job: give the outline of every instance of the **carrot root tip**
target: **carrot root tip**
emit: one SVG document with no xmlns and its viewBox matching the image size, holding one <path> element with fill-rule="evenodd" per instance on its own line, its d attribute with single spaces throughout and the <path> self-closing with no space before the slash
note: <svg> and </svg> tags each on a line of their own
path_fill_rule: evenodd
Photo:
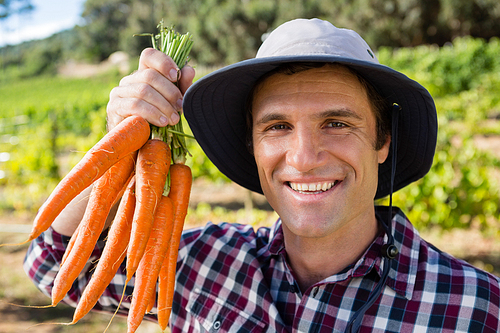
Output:
<svg viewBox="0 0 500 333">
<path fill-rule="evenodd" d="M 75 324 L 74 322 L 65 323 L 47 322 L 45 323 L 40 323 L 32 325 L 26 328 L 26 330 L 28 330 L 35 327 L 43 325 L 58 325 L 69 326 Z"/>
<path fill-rule="evenodd" d="M 9 246 L 18 246 L 26 244 L 34 239 L 32 238 L 31 237 L 26 240 L 19 243 L 10 243 L 0 244 L 0 247 Z"/>
<path fill-rule="evenodd" d="M 105 333 L 107 331 L 111 324 L 114 318 L 118 312 L 119 310 L 125 295 L 126 290 L 126 286 L 128 282 L 129 281 L 127 281 L 124 286 L 123 291 L 121 296 L 120 301 L 117 307 L 117 308 L 111 318 L 103 333 Z"/>
<path fill-rule="evenodd" d="M 47 308 L 55 307 L 57 305 L 52 304 L 46 305 L 24 305 L 7 302 L 6 302 L 2 300 L 3 303 L 13 306 L 17 307 L 26 308 L 42 309 Z"/>
</svg>

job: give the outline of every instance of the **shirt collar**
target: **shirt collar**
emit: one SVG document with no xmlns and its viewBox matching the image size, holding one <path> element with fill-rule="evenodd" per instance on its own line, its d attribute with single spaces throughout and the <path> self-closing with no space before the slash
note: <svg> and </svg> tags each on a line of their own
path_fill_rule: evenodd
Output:
<svg viewBox="0 0 500 333">
<path fill-rule="evenodd" d="M 409 299 L 411 299 L 415 285 L 418 263 L 420 244 L 420 237 L 417 231 L 399 208 L 394 207 L 392 212 L 391 229 L 394 239 L 394 245 L 398 248 L 399 252 L 396 258 L 391 261 L 389 275 L 386 284 L 397 293 Z M 322 282 L 333 283 L 345 280 L 350 277 L 358 277 L 366 275 L 374 268 L 380 276 L 381 273 L 383 260 L 387 260 L 381 256 L 381 248 L 383 244 L 387 242 L 387 235 L 381 233 L 367 249 L 360 259 L 355 263 L 338 274 L 328 278 Z M 280 218 L 271 229 L 269 246 L 268 248 L 270 255 L 274 256 L 283 254 L 285 250 L 283 232 Z M 383 217 L 387 216 L 389 207 L 377 206 L 376 211 Z"/>
<path fill-rule="evenodd" d="M 271 232 L 269 236 L 270 242 L 269 241 L 269 246 L 268 248 L 271 255 L 279 255 L 284 249 L 284 237 L 282 229 L 281 219 L 278 219 L 275 224 L 271 227 Z"/>
<path fill-rule="evenodd" d="M 394 245 L 398 248 L 399 252 L 397 256 L 391 263 L 387 284 L 397 292 L 404 295 L 407 299 L 411 299 L 414 290 L 418 266 L 418 260 L 420 253 L 420 248 L 422 241 L 418 232 L 413 226 L 403 212 L 398 207 L 393 207 L 392 218 L 391 222 L 392 224 L 391 228 L 394 239 Z M 378 210 L 387 214 L 389 207 L 377 207 Z"/>
</svg>

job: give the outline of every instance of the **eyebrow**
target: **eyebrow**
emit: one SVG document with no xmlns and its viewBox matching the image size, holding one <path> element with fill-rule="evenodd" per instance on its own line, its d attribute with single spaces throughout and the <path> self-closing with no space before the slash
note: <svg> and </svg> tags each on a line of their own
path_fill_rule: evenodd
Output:
<svg viewBox="0 0 500 333">
<path fill-rule="evenodd" d="M 327 110 L 315 115 L 315 118 L 319 119 L 334 118 L 349 118 L 359 120 L 363 119 L 360 115 L 349 109 L 333 109 L 331 110 Z M 287 120 L 286 112 L 280 112 L 278 113 L 270 113 L 263 116 L 256 124 L 257 125 L 265 124 L 270 122 L 277 121 L 282 121 Z"/>
<path fill-rule="evenodd" d="M 287 119 L 288 118 L 284 115 L 286 114 L 278 113 L 270 113 L 265 115 L 256 122 L 256 125 L 266 124 L 267 123 L 275 121 L 282 121 Z"/>
<path fill-rule="evenodd" d="M 346 108 L 341 108 L 343 109 L 337 109 L 327 110 L 318 114 L 316 118 L 320 119 L 329 118 L 350 118 L 358 120 L 362 120 L 362 117 L 357 113 L 351 110 Z"/>
</svg>

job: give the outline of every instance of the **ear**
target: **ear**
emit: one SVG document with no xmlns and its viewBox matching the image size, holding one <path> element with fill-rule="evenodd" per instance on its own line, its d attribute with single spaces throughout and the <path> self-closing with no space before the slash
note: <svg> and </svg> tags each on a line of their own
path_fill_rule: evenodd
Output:
<svg viewBox="0 0 500 333">
<path fill-rule="evenodd" d="M 380 164 L 384 163 L 388 156 L 390 147 L 391 140 L 391 136 L 389 135 L 387 135 L 386 141 L 385 143 L 379 151 L 378 149 L 378 163 Z"/>
</svg>

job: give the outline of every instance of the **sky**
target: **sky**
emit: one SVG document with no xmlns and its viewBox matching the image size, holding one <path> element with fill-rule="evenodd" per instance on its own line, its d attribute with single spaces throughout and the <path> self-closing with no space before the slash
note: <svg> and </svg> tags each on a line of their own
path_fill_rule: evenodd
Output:
<svg viewBox="0 0 500 333">
<path fill-rule="evenodd" d="M 83 11 L 83 5 L 86 0 L 31 0 L 35 8 L 31 13 L 18 16 L 12 16 L 5 20 L 0 21 L 0 46 L 17 44 L 26 41 L 36 39 L 43 39 L 63 30 L 70 29 L 81 22 L 81 14 Z"/>
</svg>

